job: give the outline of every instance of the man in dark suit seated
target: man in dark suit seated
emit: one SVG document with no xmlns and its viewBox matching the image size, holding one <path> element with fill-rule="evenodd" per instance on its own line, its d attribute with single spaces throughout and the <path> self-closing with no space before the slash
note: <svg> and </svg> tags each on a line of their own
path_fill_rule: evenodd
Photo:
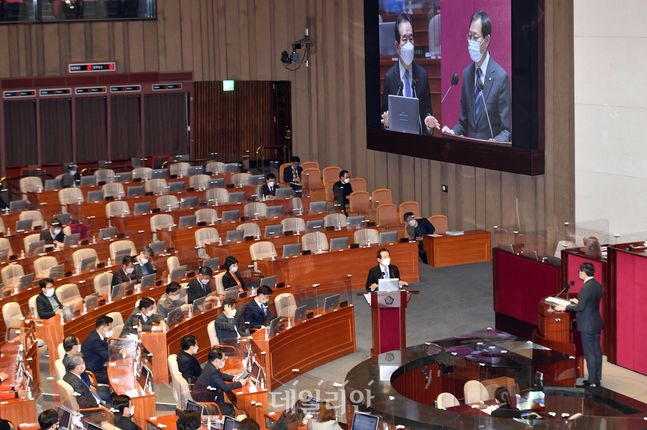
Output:
<svg viewBox="0 0 647 430">
<path fill-rule="evenodd" d="M 130 256 L 126 256 L 122 258 L 122 266 L 113 273 L 112 282 L 111 281 L 112 286 L 127 282 L 134 281 L 138 280 L 137 275 L 135 272 L 135 258 Z"/>
<path fill-rule="evenodd" d="M 492 24 L 486 12 L 478 11 L 471 16 L 468 37 L 468 52 L 472 61 L 463 71 L 460 105 L 461 109 L 458 123 L 452 128 L 445 126 L 441 129 L 444 133 L 482 139 L 511 142 L 511 105 L 509 75 L 499 64 L 495 62 L 488 50 L 492 37 Z"/>
<path fill-rule="evenodd" d="M 142 297 L 139 301 L 137 308 L 134 312 L 130 314 L 124 325 L 121 335 L 121 338 L 131 334 L 138 334 L 139 328 L 140 326 L 142 332 L 150 332 L 161 331 L 162 329 L 158 324 L 165 319 L 160 315 L 155 313 L 155 304 L 154 300 L 148 297 Z"/>
<path fill-rule="evenodd" d="M 225 289 L 234 288 L 238 288 L 240 292 L 244 292 L 246 288 L 245 284 L 242 278 L 238 273 L 238 260 L 232 256 L 228 256 L 225 260 L 224 267 L 227 271 L 222 279 L 223 287 Z"/>
<path fill-rule="evenodd" d="M 350 183 L 350 176 L 348 170 L 341 170 L 339 174 L 339 180 L 333 184 L 333 191 L 334 201 L 337 206 L 345 213 L 347 208 L 349 204 L 349 195 L 353 192 L 352 187 Z"/>
<path fill-rule="evenodd" d="M 164 293 L 158 302 L 157 307 L 158 314 L 165 318 L 168 317 L 169 313 L 178 308 L 188 312 L 190 305 L 186 304 L 185 298 L 180 295 L 181 287 L 179 283 L 174 281 L 167 285 L 165 295 Z"/>
<path fill-rule="evenodd" d="M 412 212 L 406 212 L 403 217 L 404 221 L 407 223 L 406 230 L 410 240 L 416 240 L 418 243 L 419 257 L 426 265 L 428 261 L 423 245 L 423 236 L 435 233 L 435 228 L 427 218 L 415 218 L 414 213 Z"/>
<path fill-rule="evenodd" d="M 189 384 L 195 383 L 202 372 L 202 369 L 199 362 L 196 357 L 195 357 L 199 349 L 197 339 L 192 335 L 186 335 L 180 341 L 181 350 L 177 355 L 177 360 L 179 371 Z"/>
<path fill-rule="evenodd" d="M 54 281 L 50 278 L 44 278 L 38 281 L 41 291 L 36 300 L 36 308 L 40 319 L 50 319 L 56 315 L 60 315 L 63 311 L 63 306 L 55 294 Z"/>
<path fill-rule="evenodd" d="M 107 385 L 94 386 L 87 372 L 82 372 L 81 377 L 83 380 L 100 398 L 104 402 L 110 402 L 114 394 L 109 386 Z M 62 358 L 62 362 L 64 367 L 71 354 L 77 353 L 81 353 L 81 345 L 77 335 L 69 335 L 64 338 L 63 343 L 65 354 Z"/>
<path fill-rule="evenodd" d="M 271 288 L 265 285 L 261 285 L 257 290 L 257 294 L 254 298 L 246 304 L 244 308 L 242 321 L 248 329 L 257 329 L 265 326 L 270 319 L 271 315 L 268 305 L 270 297 L 273 292 Z"/>
<path fill-rule="evenodd" d="M 215 324 L 216 332 L 218 339 L 222 344 L 229 340 L 240 338 L 242 336 L 248 335 L 248 331 L 244 328 L 239 326 L 240 322 L 237 317 L 236 300 L 232 298 L 228 298 L 223 301 L 222 308 L 222 312 L 216 317 Z"/>
<path fill-rule="evenodd" d="M 198 273 L 193 280 L 189 283 L 187 287 L 188 303 L 192 305 L 195 300 L 204 297 L 211 292 L 211 281 L 213 274 L 211 268 L 204 266 L 199 269 Z"/>
<path fill-rule="evenodd" d="M 373 291 L 377 290 L 380 279 L 398 279 L 400 278 L 398 266 L 390 264 L 390 254 L 387 248 L 382 248 L 377 251 L 376 258 L 377 256 L 378 265 L 369 270 L 366 283 L 366 291 Z M 400 280 L 399 282 L 400 286 L 408 286 L 407 282 Z"/>
<path fill-rule="evenodd" d="M 39 240 L 44 241 L 46 245 L 54 245 L 58 248 L 64 248 L 64 243 L 65 235 L 63 232 L 61 221 L 54 219 L 50 224 L 49 228 L 41 232 L 40 235 Z"/>
<path fill-rule="evenodd" d="M 154 254 L 152 249 L 148 246 L 144 246 L 141 250 L 139 254 L 136 258 L 135 271 L 135 275 L 137 279 L 141 279 L 145 275 L 157 273 L 156 267 L 154 266 L 153 261 Z"/>
<path fill-rule="evenodd" d="M 68 188 L 80 185 L 81 180 L 81 176 L 78 170 L 78 166 L 74 164 L 67 165 L 67 171 L 63 175 L 61 179 L 61 188 Z"/>
<path fill-rule="evenodd" d="M 87 370 L 93 371 L 98 383 L 103 384 L 108 384 L 107 369 L 107 365 L 109 358 L 108 340 L 112 337 L 113 333 L 112 329 L 113 319 L 105 315 L 99 317 L 95 324 L 95 329 L 86 338 L 82 345 L 82 349 L 87 366 Z"/>
<path fill-rule="evenodd" d="M 554 310 L 572 312 L 576 314 L 576 328 L 580 332 L 584 356 L 587 366 L 588 376 L 588 380 L 583 382 L 583 386 L 599 387 L 601 382 L 602 362 L 602 353 L 600 343 L 600 339 L 601 331 L 604 326 L 600 312 L 600 304 L 603 293 L 603 288 L 601 284 L 594 279 L 595 267 L 590 263 L 581 263 L 579 270 L 579 276 L 583 283 L 582 287 L 579 293 L 579 301 L 576 297 L 569 300 L 573 303 L 565 307 L 566 306 L 556 306 Z"/>
<path fill-rule="evenodd" d="M 97 394 L 92 391 L 89 385 L 85 383 L 81 376 L 85 370 L 84 356 L 80 353 L 70 353 L 65 363 L 66 373 L 62 379 L 72 387 L 80 409 L 95 408 L 101 404 L 101 401 Z"/>
<path fill-rule="evenodd" d="M 291 166 L 285 169 L 284 170 L 283 178 L 285 183 L 290 184 L 291 188 L 296 191 L 301 189 L 301 176 L 303 169 L 300 165 L 300 158 L 297 156 L 292 156 L 291 159 Z"/>
<path fill-rule="evenodd" d="M 224 401 L 224 393 L 239 389 L 247 383 L 247 379 L 241 379 L 234 382 L 234 376 L 221 372 L 221 370 L 225 365 L 227 357 L 222 349 L 218 348 L 212 348 L 209 353 L 207 362 L 200 376 L 193 387 L 192 394 L 195 401 L 202 402 L 215 402 L 219 407 L 223 415 L 231 416 L 235 416 L 235 409 L 231 404 Z"/>
<path fill-rule="evenodd" d="M 275 197 L 278 186 L 276 182 L 276 176 L 272 173 L 268 173 L 265 177 L 266 183 L 262 186 L 261 193 L 262 197 L 266 199 L 271 199 Z"/>
</svg>

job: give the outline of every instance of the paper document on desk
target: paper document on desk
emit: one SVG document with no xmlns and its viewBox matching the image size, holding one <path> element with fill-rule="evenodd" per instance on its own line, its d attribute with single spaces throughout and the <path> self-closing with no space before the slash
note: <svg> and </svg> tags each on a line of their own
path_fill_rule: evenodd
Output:
<svg viewBox="0 0 647 430">
<path fill-rule="evenodd" d="M 426 235 L 434 238 L 444 237 L 442 236 L 444 235 L 438 234 L 434 234 L 436 233 L 432 234 Z"/>
<path fill-rule="evenodd" d="M 458 231 L 448 230 L 447 232 L 446 230 L 446 235 L 449 236 L 459 236 L 464 234 L 464 231 Z"/>
<path fill-rule="evenodd" d="M 371 305 L 371 293 L 366 293 L 365 292 L 364 297 L 366 300 L 369 306 Z"/>
<path fill-rule="evenodd" d="M 568 300 L 563 299 L 556 297 L 551 297 L 553 296 L 545 298 L 547 299 L 544 300 L 548 303 L 555 305 L 567 306 L 571 304 L 572 303 Z"/>
</svg>

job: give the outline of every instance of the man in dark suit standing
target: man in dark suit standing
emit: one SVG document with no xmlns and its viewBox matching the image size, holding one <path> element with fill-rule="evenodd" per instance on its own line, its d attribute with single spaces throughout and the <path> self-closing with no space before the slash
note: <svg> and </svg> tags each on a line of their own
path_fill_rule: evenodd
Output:
<svg viewBox="0 0 647 430">
<path fill-rule="evenodd" d="M 95 408 L 102 403 L 100 398 L 90 388 L 83 379 L 81 375 L 85 372 L 85 364 L 83 356 L 81 353 L 72 353 L 67 356 L 65 363 L 66 373 L 62 379 L 74 389 L 74 393 L 80 409 L 91 408 Z"/>
<path fill-rule="evenodd" d="M 213 273 L 210 267 L 204 266 L 199 269 L 198 273 L 192 281 L 188 284 L 187 288 L 188 304 L 193 304 L 194 301 L 200 298 L 204 297 L 211 292 L 211 287 L 210 285 Z"/>
<path fill-rule="evenodd" d="M 265 326 L 270 319 L 270 312 L 268 304 L 269 304 L 270 297 L 273 292 L 271 288 L 265 285 L 262 285 L 258 288 L 256 297 L 245 305 L 243 313 L 243 322 L 247 328 L 257 329 Z"/>
<path fill-rule="evenodd" d="M 488 50 L 491 40 L 492 25 L 489 17 L 485 11 L 478 11 L 472 15 L 467 39 L 469 55 L 473 62 L 464 69 L 463 74 L 461 100 L 461 110 L 458 123 L 452 128 L 445 126 L 441 129 L 444 133 L 482 139 L 507 142 L 511 141 L 511 103 L 509 77 L 506 71 L 493 59 Z"/>
<path fill-rule="evenodd" d="M 98 318 L 95 324 L 95 330 L 89 334 L 82 345 L 82 349 L 87 367 L 87 369 L 93 372 L 99 384 L 108 384 L 107 369 L 107 364 L 109 360 L 109 355 L 108 340 L 113 336 L 112 325 L 114 320 L 110 317 L 105 315 Z"/>
<path fill-rule="evenodd" d="M 404 222 L 407 224 L 406 229 L 410 241 L 416 240 L 418 242 L 419 254 L 420 259 L 426 264 L 428 263 L 426 253 L 423 246 L 423 236 L 435 233 L 435 228 L 429 220 L 425 218 L 415 218 L 414 212 L 406 212 L 403 217 Z"/>
<path fill-rule="evenodd" d="M 234 380 L 234 376 L 221 372 L 221 370 L 225 365 L 227 357 L 222 349 L 218 348 L 212 348 L 209 353 L 207 362 L 200 376 L 193 387 L 192 394 L 195 401 L 202 402 L 215 402 L 219 407 L 223 415 L 231 416 L 235 416 L 235 412 L 234 408 L 231 404 L 224 401 L 224 393 L 239 389 L 247 383 L 247 379 Z"/>
<path fill-rule="evenodd" d="M 333 184 L 333 194 L 335 203 L 345 214 L 349 203 L 349 196 L 353 191 L 352 187 L 350 183 L 350 176 L 348 170 L 341 170 L 339 174 L 339 180 Z"/>
<path fill-rule="evenodd" d="M 195 356 L 199 350 L 197 339 L 192 335 L 186 335 L 180 341 L 180 345 L 182 349 L 177 356 L 177 360 L 179 371 L 189 384 L 192 384 L 196 382 L 202 372 L 202 369 L 199 362 Z"/>
<path fill-rule="evenodd" d="M 603 323 L 599 308 L 603 293 L 603 286 L 593 278 L 595 271 L 593 264 L 589 263 L 581 263 L 579 270 L 579 276 L 584 282 L 579 294 L 579 300 L 575 298 L 571 299 L 572 304 L 566 306 L 556 306 L 554 310 L 573 312 L 576 314 L 576 325 L 581 337 L 584 356 L 587 363 L 588 380 L 583 382 L 584 386 L 599 387 L 601 382 L 602 362 L 602 353 L 600 343 L 600 337 Z"/>
<path fill-rule="evenodd" d="M 49 319 L 63 312 L 63 306 L 55 294 L 54 281 L 50 278 L 44 278 L 39 281 L 39 286 L 42 292 L 37 296 L 36 303 L 36 307 L 39 319 Z"/>
<path fill-rule="evenodd" d="M 276 176 L 272 173 L 268 173 L 265 177 L 266 183 L 262 186 L 261 193 L 262 197 L 267 199 L 271 199 L 275 197 L 278 186 L 276 183 Z"/>
<path fill-rule="evenodd" d="M 293 156 L 291 159 L 291 166 L 285 169 L 283 174 L 285 183 L 290 184 L 291 188 L 296 191 L 301 189 L 301 176 L 303 169 L 300 165 L 300 158 L 297 156 Z"/>
<path fill-rule="evenodd" d="M 378 265 L 370 269 L 367 278 L 366 285 L 366 289 L 368 292 L 377 290 L 380 279 L 400 279 L 398 266 L 390 264 L 390 254 L 387 248 L 382 248 L 377 251 L 376 258 L 377 256 Z M 400 286 L 408 286 L 407 282 L 400 280 Z"/>
<path fill-rule="evenodd" d="M 387 129 L 389 125 L 388 104 L 388 96 L 393 95 L 416 98 L 419 100 L 420 134 L 431 134 L 434 128 L 439 128 L 439 122 L 433 117 L 427 71 L 421 66 L 414 63 L 414 36 L 411 18 L 406 14 L 402 13 L 397 17 L 394 31 L 396 51 L 398 55 L 398 63 L 392 66 L 386 73 L 384 79 L 384 89 L 382 103 L 382 122 Z"/>
</svg>

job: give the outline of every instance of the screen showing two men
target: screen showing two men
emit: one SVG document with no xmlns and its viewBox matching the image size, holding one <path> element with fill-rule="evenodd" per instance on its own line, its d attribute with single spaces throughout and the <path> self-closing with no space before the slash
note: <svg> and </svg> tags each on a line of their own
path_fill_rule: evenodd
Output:
<svg viewBox="0 0 647 430">
<path fill-rule="evenodd" d="M 459 136 L 487 141 L 512 142 L 511 97 L 511 6 L 509 0 L 471 1 L 439 0 L 379 0 L 379 29 L 381 124 L 386 130 L 432 136 Z"/>
</svg>

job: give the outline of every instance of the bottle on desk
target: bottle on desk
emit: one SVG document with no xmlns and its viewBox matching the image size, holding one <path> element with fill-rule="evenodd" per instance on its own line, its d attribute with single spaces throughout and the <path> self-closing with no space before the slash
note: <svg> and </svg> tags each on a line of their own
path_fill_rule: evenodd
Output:
<svg viewBox="0 0 647 430">
<path fill-rule="evenodd" d="M 21 250 L 20 257 L 20 259 L 24 259 L 25 258 L 25 254 L 24 250 L 25 249 Z"/>
<path fill-rule="evenodd" d="M 110 267 L 112 264 L 111 259 L 112 258 L 108 257 L 106 265 L 106 267 Z"/>
</svg>

